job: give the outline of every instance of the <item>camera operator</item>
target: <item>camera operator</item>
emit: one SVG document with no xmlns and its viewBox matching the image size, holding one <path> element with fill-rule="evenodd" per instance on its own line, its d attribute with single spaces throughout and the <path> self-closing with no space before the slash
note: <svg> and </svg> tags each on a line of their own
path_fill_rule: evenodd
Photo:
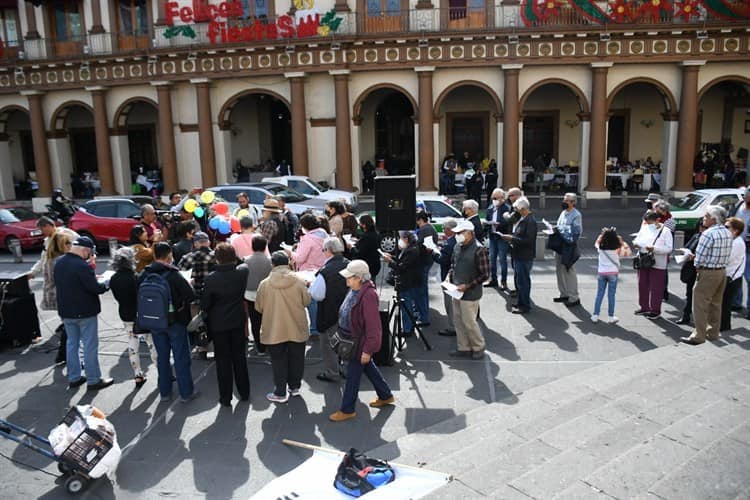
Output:
<svg viewBox="0 0 750 500">
<path fill-rule="evenodd" d="M 411 317 L 420 322 L 424 319 L 417 316 L 416 304 L 418 299 L 418 294 L 422 281 L 422 269 L 419 243 L 416 234 L 412 231 L 403 231 L 399 232 L 398 246 L 399 250 L 398 257 L 394 258 L 391 254 L 386 254 L 384 258 L 392 270 L 395 281 L 395 286 L 404 302 L 404 306 L 410 309 L 410 315 L 406 310 L 402 310 L 403 328 L 405 336 L 412 335 L 414 327 Z"/>
<path fill-rule="evenodd" d="M 155 208 L 150 204 L 144 204 L 141 208 L 141 224 L 145 229 L 148 236 L 147 239 L 150 244 L 163 240 L 165 233 L 163 233 L 164 225 L 157 220 L 157 216 Z"/>
</svg>

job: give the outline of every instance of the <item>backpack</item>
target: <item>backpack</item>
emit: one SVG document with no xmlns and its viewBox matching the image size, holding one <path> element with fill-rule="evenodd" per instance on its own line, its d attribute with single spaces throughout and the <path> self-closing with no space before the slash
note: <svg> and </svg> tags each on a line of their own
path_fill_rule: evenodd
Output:
<svg viewBox="0 0 750 500">
<path fill-rule="evenodd" d="M 169 284 L 164 276 L 158 273 L 147 273 L 143 279 L 138 289 L 137 298 L 137 308 L 136 323 L 139 328 L 149 331 L 157 331 L 167 329 L 170 323 L 170 314 L 173 310 L 171 291 Z"/>
<path fill-rule="evenodd" d="M 395 470 L 386 462 L 376 459 L 369 458 L 352 447 L 344 456 L 338 468 L 334 483 L 334 487 L 339 491 L 350 496 L 359 497 L 379 487 L 387 484 L 395 480 Z"/>
</svg>

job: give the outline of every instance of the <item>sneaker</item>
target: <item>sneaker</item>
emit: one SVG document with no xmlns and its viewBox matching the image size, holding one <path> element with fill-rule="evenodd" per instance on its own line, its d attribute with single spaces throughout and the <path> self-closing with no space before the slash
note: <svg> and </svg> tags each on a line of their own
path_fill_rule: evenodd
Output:
<svg viewBox="0 0 750 500">
<path fill-rule="evenodd" d="M 339 410 L 329 416 L 329 420 L 336 422 L 340 422 L 348 420 L 356 417 L 356 412 L 349 413 L 345 413 Z"/>
<path fill-rule="evenodd" d="M 194 390 L 192 394 L 189 396 L 185 398 L 180 398 L 181 403 L 187 403 L 199 397 L 201 392 Z"/>
<path fill-rule="evenodd" d="M 471 359 L 476 360 L 480 360 L 484 359 L 485 355 L 484 349 L 479 351 L 472 351 L 471 355 Z"/>
<path fill-rule="evenodd" d="M 287 393 L 283 396 L 279 396 L 277 395 L 273 392 L 266 394 L 266 399 L 271 402 L 278 403 L 286 403 L 289 399 L 289 394 Z"/>
<path fill-rule="evenodd" d="M 162 396 L 160 397 L 160 401 L 161 403 L 165 403 L 170 401 L 172 397 L 171 395 L 165 395 L 167 396 Z"/>
<path fill-rule="evenodd" d="M 597 314 L 593 314 L 592 316 L 591 314 L 590 320 L 594 323 L 598 323 L 599 321 L 599 316 Z"/>
<path fill-rule="evenodd" d="M 566 296 L 561 296 L 553 298 L 553 302 L 558 303 L 564 303 L 568 302 L 568 297 Z"/>
<path fill-rule="evenodd" d="M 661 314 L 657 312 L 651 312 L 644 314 L 644 316 L 649 319 L 653 320 L 657 319 L 661 317 Z"/>
<path fill-rule="evenodd" d="M 289 392 L 289 393 L 291 397 L 301 397 L 301 388 L 291 389 L 290 387 Z"/>
<path fill-rule="evenodd" d="M 379 408 L 388 405 L 392 404 L 395 402 L 395 398 L 392 396 L 388 397 L 390 398 L 384 399 L 379 399 L 372 400 L 369 404 L 370 407 L 375 408 Z"/>
<path fill-rule="evenodd" d="M 619 322 L 619 318 L 615 316 L 610 316 L 607 322 L 610 324 L 615 324 Z"/>
<path fill-rule="evenodd" d="M 633 313 L 636 315 L 644 315 L 650 312 L 642 309 L 638 309 Z"/>
<path fill-rule="evenodd" d="M 97 383 L 88 385 L 87 388 L 88 391 L 92 391 L 102 389 L 111 386 L 114 382 L 114 378 L 101 378 Z"/>
<path fill-rule="evenodd" d="M 74 381 L 69 382 L 68 387 L 68 389 L 74 389 L 86 383 L 86 377 L 80 377 L 80 378 Z"/>
</svg>

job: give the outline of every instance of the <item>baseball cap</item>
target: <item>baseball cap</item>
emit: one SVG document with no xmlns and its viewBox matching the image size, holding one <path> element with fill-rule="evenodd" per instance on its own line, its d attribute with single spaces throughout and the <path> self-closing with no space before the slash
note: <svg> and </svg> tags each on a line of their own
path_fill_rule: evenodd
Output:
<svg viewBox="0 0 750 500">
<path fill-rule="evenodd" d="M 201 231 L 197 232 L 193 235 L 193 242 L 206 241 L 210 239 L 208 235 L 204 232 Z"/>
<path fill-rule="evenodd" d="M 89 237 L 85 236 L 79 236 L 72 244 L 73 246 L 84 247 L 93 250 L 95 250 L 95 246 L 93 242 Z"/>
<path fill-rule="evenodd" d="M 649 201 L 654 202 L 659 201 L 662 199 L 660 195 L 656 193 L 649 193 L 645 201 Z"/>
<path fill-rule="evenodd" d="M 465 231 L 469 231 L 474 232 L 474 226 L 470 221 L 466 220 L 463 220 L 459 222 L 453 230 L 454 233 L 459 233 Z"/>
<path fill-rule="evenodd" d="M 369 267 L 365 261 L 357 259 L 350 262 L 345 269 L 339 271 L 339 274 L 344 277 L 347 278 L 354 276 L 362 277 L 366 274 L 370 273 Z"/>
</svg>

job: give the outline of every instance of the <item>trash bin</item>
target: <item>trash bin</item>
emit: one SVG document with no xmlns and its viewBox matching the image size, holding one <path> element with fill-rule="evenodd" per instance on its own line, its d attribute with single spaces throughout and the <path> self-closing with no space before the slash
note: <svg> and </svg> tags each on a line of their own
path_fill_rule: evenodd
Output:
<svg viewBox="0 0 750 500">
<path fill-rule="evenodd" d="M 536 241 L 536 253 L 535 260 L 544 260 L 547 240 L 547 236 L 543 233 L 538 233 Z"/>
</svg>

